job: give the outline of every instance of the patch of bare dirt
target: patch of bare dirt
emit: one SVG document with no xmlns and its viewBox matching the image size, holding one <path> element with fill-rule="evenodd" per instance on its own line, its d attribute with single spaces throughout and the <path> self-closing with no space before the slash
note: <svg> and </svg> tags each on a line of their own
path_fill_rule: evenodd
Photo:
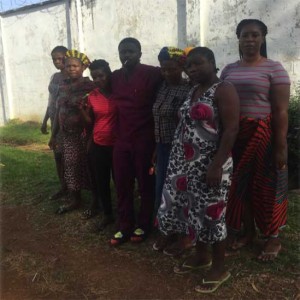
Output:
<svg viewBox="0 0 300 300">
<path fill-rule="evenodd" d="M 112 248 L 108 246 L 108 241 L 95 234 L 92 243 L 82 244 L 86 241 L 78 215 L 78 222 L 73 223 L 77 217 L 76 213 L 64 216 L 57 216 L 40 213 L 37 225 L 36 218 L 37 209 L 29 206 L 6 206 L 1 206 L 1 299 L 8 300 L 57 299 L 197 299 L 290 299 L 284 295 L 292 295 L 294 299 L 299 299 L 299 281 L 288 278 L 283 278 L 274 274 L 258 272 L 254 274 L 243 269 L 242 262 L 235 264 L 231 260 L 232 279 L 214 294 L 207 296 L 194 293 L 194 287 L 200 280 L 203 274 L 197 273 L 184 276 L 175 275 L 172 270 L 175 262 L 159 253 L 154 253 L 150 250 L 153 240 L 149 240 L 144 244 L 130 248 Z M 65 226 L 65 218 L 74 219 Z M 72 229 L 74 234 L 68 234 Z"/>
</svg>

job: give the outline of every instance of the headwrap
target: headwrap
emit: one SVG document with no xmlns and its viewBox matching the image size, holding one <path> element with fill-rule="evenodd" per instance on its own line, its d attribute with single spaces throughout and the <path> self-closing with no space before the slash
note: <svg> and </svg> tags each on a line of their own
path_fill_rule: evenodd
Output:
<svg viewBox="0 0 300 300">
<path fill-rule="evenodd" d="M 75 58 L 81 61 L 82 64 L 86 66 L 89 66 L 90 62 L 89 58 L 83 53 L 80 52 L 74 49 L 70 50 L 69 49 L 66 53 L 66 57 L 69 58 Z"/>
<path fill-rule="evenodd" d="M 175 47 L 163 47 L 160 51 L 158 55 L 158 60 L 161 61 L 173 60 L 176 61 L 181 64 L 184 64 L 186 59 L 186 56 L 183 50 L 180 49 Z"/>
<path fill-rule="evenodd" d="M 183 49 L 185 55 L 187 56 L 191 50 L 195 48 L 196 47 L 191 46 L 186 47 L 184 50 Z"/>
</svg>

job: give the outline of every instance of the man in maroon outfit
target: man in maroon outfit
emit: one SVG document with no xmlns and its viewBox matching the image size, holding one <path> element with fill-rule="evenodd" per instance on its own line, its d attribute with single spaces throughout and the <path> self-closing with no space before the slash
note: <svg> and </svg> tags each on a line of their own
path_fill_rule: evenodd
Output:
<svg viewBox="0 0 300 300">
<path fill-rule="evenodd" d="M 152 108 L 154 101 L 156 91 L 161 81 L 161 74 L 159 68 L 140 63 L 141 54 L 141 46 L 138 40 L 131 38 L 125 38 L 120 43 L 118 48 L 119 52 L 119 57 L 122 64 L 122 68 L 113 72 L 112 77 L 112 90 L 113 98 L 117 105 L 118 115 L 118 119 L 116 127 L 117 139 L 114 148 L 113 158 L 115 182 L 116 182 L 118 209 L 118 221 L 119 231 L 115 234 L 111 240 L 111 245 L 116 246 L 130 238 L 132 242 L 139 242 L 144 240 L 150 230 L 154 203 L 154 178 L 149 173 L 155 143 L 154 136 L 154 126 L 152 114 Z M 137 180 L 141 203 L 137 219 L 135 222 L 134 209 L 134 189 L 135 177 Z"/>
</svg>

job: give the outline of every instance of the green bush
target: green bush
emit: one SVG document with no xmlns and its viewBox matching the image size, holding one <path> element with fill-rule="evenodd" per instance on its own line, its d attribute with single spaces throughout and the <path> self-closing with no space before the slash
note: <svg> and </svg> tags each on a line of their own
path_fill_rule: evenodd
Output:
<svg viewBox="0 0 300 300">
<path fill-rule="evenodd" d="M 291 97 L 289 107 L 289 119 L 288 138 L 287 136 L 289 150 L 288 151 L 289 180 L 289 187 L 292 189 L 300 187 L 300 179 L 299 175 L 300 171 L 300 82 L 296 88 L 295 94 Z"/>
</svg>

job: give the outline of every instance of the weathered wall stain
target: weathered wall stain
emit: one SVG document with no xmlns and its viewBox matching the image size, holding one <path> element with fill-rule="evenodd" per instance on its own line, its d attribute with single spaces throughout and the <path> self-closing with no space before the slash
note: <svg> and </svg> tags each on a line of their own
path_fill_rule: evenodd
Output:
<svg viewBox="0 0 300 300">
<path fill-rule="evenodd" d="M 91 60 L 102 58 L 108 60 L 112 69 L 120 68 L 117 48 L 119 41 L 126 36 L 138 37 L 142 45 L 142 62 L 158 66 L 157 55 L 162 46 L 208 46 L 214 51 L 218 66 L 221 70 L 228 63 L 238 59 L 238 44 L 235 32 L 237 23 L 243 18 L 257 18 L 262 20 L 268 25 L 269 31 L 267 39 L 269 57 L 282 62 L 290 75 L 294 86 L 300 79 L 300 5 L 299 0 L 284 1 L 280 0 L 151 0 L 62 0 L 46 2 L 42 5 L 31 6 L 1 15 L 0 22 L 0 124 L 6 119 L 17 118 L 36 120 L 41 120 L 46 108 L 48 95 L 47 87 L 50 76 L 55 72 L 50 56 L 51 49 L 57 45 L 63 45 L 75 48 L 79 48 L 87 54 Z"/>
</svg>

